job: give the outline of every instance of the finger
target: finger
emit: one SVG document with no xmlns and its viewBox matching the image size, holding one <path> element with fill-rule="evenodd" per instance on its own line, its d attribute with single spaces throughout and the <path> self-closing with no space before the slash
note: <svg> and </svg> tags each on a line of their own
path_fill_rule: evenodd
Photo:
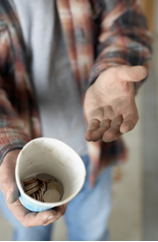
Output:
<svg viewBox="0 0 158 242">
<path fill-rule="evenodd" d="M 1 165 L 0 170 L 0 186 L 5 198 L 6 202 L 9 204 L 14 203 L 19 197 L 19 193 L 18 189 L 16 185 L 15 176 L 15 170 L 16 160 L 18 155 L 20 151 L 20 150 L 13 151 L 9 152 L 6 156 L 6 157 Z"/>
<path fill-rule="evenodd" d="M 138 121 L 139 118 L 137 113 L 132 113 L 128 115 L 124 120 L 121 126 L 120 127 L 120 132 L 122 133 L 126 133 L 132 130 L 135 126 Z"/>
<path fill-rule="evenodd" d="M 104 133 L 102 140 L 105 142 L 110 142 L 115 140 L 119 138 L 122 134 L 119 130 L 120 126 L 118 125 L 113 127 L 112 127 L 107 131 Z"/>
<path fill-rule="evenodd" d="M 58 218 L 57 214 L 55 210 L 49 210 L 45 211 L 37 213 L 28 213 L 23 219 L 24 223 L 26 226 L 27 227 L 31 227 L 43 225 L 47 225 L 51 223 L 56 221 Z"/>
<path fill-rule="evenodd" d="M 56 207 L 54 208 L 57 213 L 58 216 L 65 215 L 63 214 L 67 211 L 66 210 L 68 203 L 65 204 L 61 206 Z"/>
<path fill-rule="evenodd" d="M 99 128 L 95 131 L 94 130 L 91 134 L 91 140 L 93 141 L 97 141 L 101 139 L 102 139 L 102 137 L 105 131 L 109 129 L 110 125 L 111 120 L 110 122 L 110 120 L 105 120 L 105 119 L 101 121 L 100 124 Z"/>
<path fill-rule="evenodd" d="M 87 131 L 85 135 L 85 139 L 88 141 L 91 141 L 91 136 L 92 132 L 93 132 L 99 128 L 100 121 L 96 119 L 91 119 L 93 120 L 90 120 Z"/>
<path fill-rule="evenodd" d="M 45 225 L 44 223 L 44 226 L 48 226 L 48 225 L 57 220 L 62 216 L 65 214 L 68 203 L 66 204 L 65 204 L 61 206 L 54 208 L 54 209 L 56 213 L 55 219 L 55 221 L 53 217 L 51 221 L 50 219 Z"/>
<path fill-rule="evenodd" d="M 122 115 L 119 115 L 115 117 L 111 122 L 111 127 L 119 125 L 121 125 L 123 121 L 123 119 Z"/>
<path fill-rule="evenodd" d="M 133 67 L 124 65 L 122 66 L 117 67 L 118 74 L 120 78 L 126 81 L 133 82 L 138 82 L 142 80 L 147 77 L 147 69 L 143 66 L 131 66 Z"/>
<path fill-rule="evenodd" d="M 46 224 L 49 221 L 53 219 L 55 220 L 56 213 L 57 212 L 53 210 L 49 210 L 37 213 L 35 212 L 31 212 L 21 205 L 20 201 L 19 200 L 14 203 L 7 206 L 22 225 L 28 228 L 30 227 L 42 225 Z"/>
<path fill-rule="evenodd" d="M 129 101 L 129 102 L 122 115 L 123 115 L 123 120 L 124 118 L 122 125 L 120 127 L 120 132 L 122 133 L 126 133 L 133 129 L 135 126 L 138 120 L 139 119 L 138 114 L 137 108 L 134 100 L 133 100 Z"/>
<path fill-rule="evenodd" d="M 111 125 L 111 127 L 104 133 L 103 137 L 103 141 L 106 142 L 110 142 L 117 139 L 118 138 L 122 135 L 120 131 L 120 126 L 122 123 L 123 119 L 121 115 L 116 117 L 112 120 Z"/>
</svg>

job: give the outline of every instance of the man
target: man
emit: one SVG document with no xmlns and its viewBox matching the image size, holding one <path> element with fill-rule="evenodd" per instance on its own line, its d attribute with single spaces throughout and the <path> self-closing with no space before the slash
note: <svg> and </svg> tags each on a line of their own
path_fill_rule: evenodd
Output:
<svg viewBox="0 0 158 242">
<path fill-rule="evenodd" d="M 133 0 L 60 0 L 56 1 L 48 0 L 9 0 L 0 2 L 0 61 L 1 89 L 0 104 L 1 108 L 0 127 L 0 145 L 1 165 L 0 169 L 1 209 L 5 216 L 12 224 L 14 228 L 14 240 L 49 240 L 53 222 L 65 213 L 68 230 L 68 236 L 70 240 L 107 240 L 107 225 L 111 207 L 111 163 L 125 158 L 126 154 L 124 145 L 120 138 L 121 135 L 133 129 L 138 120 L 138 114 L 135 102 L 135 93 L 141 82 L 146 79 L 151 46 L 151 36 L 147 29 L 145 18 L 140 8 L 139 1 Z M 20 150 L 28 141 L 41 136 L 57 138 L 68 144 L 83 158 L 87 171 L 87 176 L 85 184 L 79 195 L 68 204 L 67 211 L 65 205 L 51 210 L 39 213 L 33 213 L 22 207 L 18 199 L 19 195 L 15 182 L 14 171 L 18 154 Z M 43 135 L 41 131 L 37 104 L 39 109 Z M 84 111 L 87 122 L 85 124 L 82 106 L 84 101 Z M 89 142 L 90 146 L 85 142 L 85 138 Z"/>
</svg>

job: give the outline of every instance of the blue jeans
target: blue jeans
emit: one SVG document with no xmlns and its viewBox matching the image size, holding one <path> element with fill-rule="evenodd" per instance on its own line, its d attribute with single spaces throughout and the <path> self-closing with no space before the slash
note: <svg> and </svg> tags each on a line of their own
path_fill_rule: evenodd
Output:
<svg viewBox="0 0 158 242">
<path fill-rule="evenodd" d="M 95 185 L 93 189 L 89 189 L 89 157 L 87 156 L 82 157 L 85 164 L 87 172 L 86 180 L 82 190 L 73 200 L 69 202 L 65 215 L 64 214 L 67 227 L 68 239 L 72 241 L 106 241 L 108 238 L 107 226 L 110 213 L 111 209 L 111 168 L 109 167 L 103 170 L 97 180 Z M 40 226 L 29 228 L 25 228 L 13 215 L 7 207 L 2 193 L 0 190 L 0 206 L 1 212 L 4 216 L 12 225 L 14 229 L 13 240 L 16 241 L 50 241 L 51 231 L 53 228 L 53 224 L 46 226 Z"/>
</svg>

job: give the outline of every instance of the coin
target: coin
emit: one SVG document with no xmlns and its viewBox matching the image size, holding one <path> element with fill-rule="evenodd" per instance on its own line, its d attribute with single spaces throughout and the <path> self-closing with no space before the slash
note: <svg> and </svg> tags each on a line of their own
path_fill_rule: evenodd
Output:
<svg viewBox="0 0 158 242">
<path fill-rule="evenodd" d="M 38 190 L 39 197 L 39 201 L 41 201 L 41 197 L 40 190 Z"/>
<path fill-rule="evenodd" d="M 36 181 L 38 179 L 36 177 L 32 176 L 28 178 L 27 178 L 23 181 L 24 185 L 27 185 L 32 183 Z"/>
<path fill-rule="evenodd" d="M 39 194 L 37 190 L 36 195 L 38 202 L 39 200 Z"/>
<path fill-rule="evenodd" d="M 53 176 L 49 175 L 42 173 L 44 174 L 38 174 L 36 177 L 37 179 L 43 182 L 49 182 L 53 180 L 54 179 Z"/>
<path fill-rule="evenodd" d="M 44 189 L 40 188 L 41 190 L 41 200 L 43 203 L 43 199 L 44 193 L 43 195 L 43 190 Z"/>
<path fill-rule="evenodd" d="M 44 194 L 46 192 L 47 188 L 45 182 L 43 182 L 43 188 Z"/>
<path fill-rule="evenodd" d="M 43 187 L 43 182 L 39 180 L 38 182 L 40 182 L 38 184 L 39 188 Z"/>
<path fill-rule="evenodd" d="M 40 188 L 38 191 L 39 197 L 39 201 L 41 201 Z"/>
<path fill-rule="evenodd" d="M 49 182 L 53 180 L 54 180 L 56 179 L 52 176 L 44 173 L 39 173 L 41 174 L 37 174 L 36 177 L 38 179 L 44 182 Z"/>
<path fill-rule="evenodd" d="M 35 200 L 37 200 L 36 192 L 33 193 L 35 197 Z"/>
<path fill-rule="evenodd" d="M 34 192 L 32 195 L 35 200 L 36 198 L 36 196 Z"/>
<path fill-rule="evenodd" d="M 39 173 L 41 174 L 37 174 L 36 177 L 32 176 L 28 178 L 24 179 L 23 184 L 24 182 L 24 189 L 25 193 L 36 200 L 43 202 L 58 202 L 62 196 L 64 191 L 63 185 L 59 182 L 51 175 L 43 173 Z"/>
<path fill-rule="evenodd" d="M 40 200 L 42 203 L 42 193 L 41 189 L 39 189 Z"/>
<path fill-rule="evenodd" d="M 44 195 L 44 202 L 46 202 L 51 203 L 60 201 L 60 195 L 58 191 L 54 189 L 50 189 L 46 191 Z"/>
<path fill-rule="evenodd" d="M 38 181 L 34 181 L 36 182 L 30 184 L 26 186 L 24 186 L 24 191 L 27 191 L 38 185 Z"/>
<path fill-rule="evenodd" d="M 50 182 L 47 186 L 48 191 L 50 189 L 54 189 L 58 191 L 60 195 L 61 198 L 63 196 L 63 192 L 64 192 L 63 186 L 60 182 L 56 181 L 51 181 L 53 182 Z"/>
<path fill-rule="evenodd" d="M 37 191 L 38 191 L 39 187 L 37 186 L 33 188 L 27 191 L 26 190 L 26 194 L 30 195 L 31 194 Z"/>
</svg>

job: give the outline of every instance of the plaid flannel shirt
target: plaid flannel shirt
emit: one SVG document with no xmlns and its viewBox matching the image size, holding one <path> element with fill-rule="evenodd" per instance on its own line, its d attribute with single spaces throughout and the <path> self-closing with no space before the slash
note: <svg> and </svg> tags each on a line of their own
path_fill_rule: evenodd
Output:
<svg viewBox="0 0 158 242">
<path fill-rule="evenodd" d="M 71 65 L 80 94 L 82 105 L 87 86 L 94 82 L 101 72 L 112 66 L 122 65 L 143 65 L 149 68 L 149 64 L 152 38 L 150 33 L 147 28 L 146 21 L 138 0 L 58 0 L 56 2 L 59 15 L 66 41 Z M 12 0 L 2 0 L 0 3 L 0 161 L 2 161 L 6 153 L 14 149 L 22 148 L 26 143 L 32 139 L 42 136 L 40 121 L 33 85 L 28 68 L 24 42 L 19 21 L 15 7 Z M 91 172 L 90 177 L 91 185 L 93 185 L 98 174 L 104 167 L 117 161 L 125 160 L 126 156 L 126 149 L 122 140 L 120 139 L 109 143 L 99 142 L 89 142 L 88 144 L 91 161 Z M 45 45 L 42 51 L 44 51 Z"/>
</svg>

